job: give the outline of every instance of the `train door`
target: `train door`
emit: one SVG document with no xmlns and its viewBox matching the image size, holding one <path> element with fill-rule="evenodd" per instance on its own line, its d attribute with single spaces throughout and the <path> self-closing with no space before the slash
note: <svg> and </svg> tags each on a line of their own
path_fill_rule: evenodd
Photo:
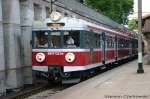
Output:
<svg viewBox="0 0 150 99">
<path fill-rule="evenodd" d="M 105 64 L 106 52 L 105 53 L 106 45 L 106 41 L 105 43 L 106 36 L 105 38 L 105 33 L 103 31 L 101 38 L 102 36 L 102 48 L 101 46 L 102 50 L 102 63 Z"/>
<path fill-rule="evenodd" d="M 92 64 L 94 59 L 94 53 L 93 44 L 94 46 L 93 42 L 94 44 L 93 40 L 94 41 L 93 39 L 96 39 L 92 37 L 94 37 L 93 32 L 94 31 L 90 31 L 90 35 L 89 33 L 90 39 L 90 64 Z"/>
<path fill-rule="evenodd" d="M 112 43 L 113 55 L 113 61 L 116 61 L 116 52 L 115 39 L 116 39 L 114 34 L 112 37 Z"/>
<path fill-rule="evenodd" d="M 93 43 L 92 38 L 93 40 L 92 32 L 84 31 L 82 37 L 83 35 L 83 48 L 87 49 L 88 51 L 89 49 L 89 57 L 88 55 L 89 59 L 89 60 L 90 65 L 93 61 L 93 46 L 92 48 L 93 44 L 92 41 Z"/>
<path fill-rule="evenodd" d="M 115 37 L 115 59 L 117 62 L 118 52 L 118 40 L 116 35 Z"/>
<path fill-rule="evenodd" d="M 132 42 L 133 41 L 129 40 L 129 47 L 128 45 L 129 51 L 129 55 L 131 58 L 132 54 Z"/>
<path fill-rule="evenodd" d="M 101 53 L 101 41 L 102 43 L 101 38 L 101 34 L 95 32 L 93 36 L 93 41 L 92 39 L 93 43 L 93 49 L 94 47 L 93 56 L 93 63 L 97 63 L 102 62 L 101 55 L 102 51 Z"/>
</svg>

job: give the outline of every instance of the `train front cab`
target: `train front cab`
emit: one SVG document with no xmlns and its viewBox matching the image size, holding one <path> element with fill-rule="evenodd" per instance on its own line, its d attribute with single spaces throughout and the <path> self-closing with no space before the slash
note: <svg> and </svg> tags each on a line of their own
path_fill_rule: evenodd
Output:
<svg viewBox="0 0 150 99">
<path fill-rule="evenodd" d="M 77 30 L 65 31 L 54 31 L 42 30 L 44 31 L 38 30 L 34 30 L 33 33 L 33 38 L 32 61 L 32 67 L 33 71 L 37 72 L 37 73 L 49 78 L 53 77 L 57 80 L 59 76 L 62 80 L 62 78 L 67 78 L 71 76 L 69 75 L 76 74 L 72 76 L 80 76 L 81 71 L 85 71 L 99 66 L 102 66 L 102 58 L 101 60 L 102 54 L 102 47 L 101 49 L 102 44 L 100 40 L 102 40 L 102 38 L 101 34 L 97 33 L 94 34 L 90 31 L 81 31 Z M 66 44 L 66 41 L 69 36 L 73 36 L 72 37 L 74 40 L 74 45 L 70 45 Z"/>
</svg>

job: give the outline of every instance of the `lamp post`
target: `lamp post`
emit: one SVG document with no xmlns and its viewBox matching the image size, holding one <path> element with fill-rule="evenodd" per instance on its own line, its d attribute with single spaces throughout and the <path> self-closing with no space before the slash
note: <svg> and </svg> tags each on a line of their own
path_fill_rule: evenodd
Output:
<svg viewBox="0 0 150 99">
<path fill-rule="evenodd" d="M 143 65 L 142 58 L 142 33 L 141 35 L 142 32 L 142 28 L 141 30 L 142 26 L 141 28 L 142 23 L 141 18 L 142 20 L 142 0 L 138 0 L 138 66 L 137 73 L 144 73 Z"/>
</svg>

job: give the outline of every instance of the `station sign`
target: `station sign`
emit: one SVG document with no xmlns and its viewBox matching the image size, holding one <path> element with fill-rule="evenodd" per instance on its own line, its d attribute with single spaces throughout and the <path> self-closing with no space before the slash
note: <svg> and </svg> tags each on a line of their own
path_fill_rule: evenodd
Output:
<svg viewBox="0 0 150 99">
<path fill-rule="evenodd" d="M 54 27 L 65 26 L 65 23 L 47 23 L 47 26 L 52 27 Z"/>
</svg>

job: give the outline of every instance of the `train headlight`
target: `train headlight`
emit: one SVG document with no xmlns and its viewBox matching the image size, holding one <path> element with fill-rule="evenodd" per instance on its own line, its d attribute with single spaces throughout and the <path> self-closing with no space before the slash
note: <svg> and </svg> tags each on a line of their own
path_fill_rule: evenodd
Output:
<svg viewBox="0 0 150 99">
<path fill-rule="evenodd" d="M 65 56 L 65 60 L 70 63 L 74 61 L 75 59 L 75 55 L 72 53 L 67 53 Z"/>
<path fill-rule="evenodd" d="M 45 59 L 45 54 L 43 53 L 37 53 L 36 56 L 36 61 L 39 62 L 43 62 Z"/>
</svg>

